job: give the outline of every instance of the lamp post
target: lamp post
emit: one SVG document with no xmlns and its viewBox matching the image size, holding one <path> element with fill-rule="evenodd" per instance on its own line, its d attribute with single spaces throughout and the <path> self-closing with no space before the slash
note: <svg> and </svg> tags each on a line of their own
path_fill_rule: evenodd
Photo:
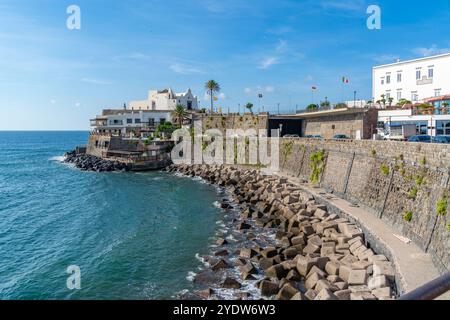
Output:
<svg viewBox="0 0 450 320">
<path fill-rule="evenodd" d="M 280 114 L 280 103 L 277 104 L 277 110 L 279 116 Z"/>
<path fill-rule="evenodd" d="M 357 91 L 354 91 L 354 106 L 352 107 L 356 108 L 356 99 Z"/>
</svg>

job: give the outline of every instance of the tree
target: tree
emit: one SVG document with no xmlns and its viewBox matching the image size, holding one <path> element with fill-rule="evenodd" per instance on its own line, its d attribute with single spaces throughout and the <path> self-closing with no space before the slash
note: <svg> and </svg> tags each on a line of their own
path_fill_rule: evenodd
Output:
<svg viewBox="0 0 450 320">
<path fill-rule="evenodd" d="M 186 110 L 183 105 L 178 104 L 175 109 L 172 113 L 173 118 L 177 119 L 180 127 L 182 127 L 183 123 L 183 121 L 187 118 L 189 114 Z"/>
<path fill-rule="evenodd" d="M 211 115 L 213 112 L 213 106 L 214 94 L 220 92 L 221 89 L 219 84 L 215 81 L 214 80 L 210 80 L 205 84 L 205 88 L 207 91 L 208 95 L 210 95 L 211 106 Z"/>
<path fill-rule="evenodd" d="M 403 107 L 408 104 L 412 104 L 412 102 L 408 100 L 403 98 L 404 99 L 400 99 L 397 104 L 397 106 Z"/>
<path fill-rule="evenodd" d="M 319 106 L 316 104 L 311 104 L 307 106 L 306 110 L 310 111 L 319 109 Z"/>
<path fill-rule="evenodd" d="M 323 108 L 331 107 L 330 106 L 330 102 L 328 101 L 323 101 L 325 102 L 321 102 L 320 106 Z"/>
<path fill-rule="evenodd" d="M 337 103 L 334 108 L 335 109 L 344 109 L 348 108 L 348 105 L 344 103 Z"/>
<path fill-rule="evenodd" d="M 391 107 L 394 100 L 394 98 L 390 97 L 388 99 L 389 107 Z"/>
<path fill-rule="evenodd" d="M 245 108 L 248 109 L 251 114 L 253 114 L 253 111 L 252 110 L 254 105 L 253 104 L 249 102 L 249 103 L 246 104 Z"/>
<path fill-rule="evenodd" d="M 383 108 L 386 108 L 386 100 L 387 102 L 386 97 L 383 93 L 381 96 L 382 99 L 379 101 L 383 104 Z"/>
</svg>

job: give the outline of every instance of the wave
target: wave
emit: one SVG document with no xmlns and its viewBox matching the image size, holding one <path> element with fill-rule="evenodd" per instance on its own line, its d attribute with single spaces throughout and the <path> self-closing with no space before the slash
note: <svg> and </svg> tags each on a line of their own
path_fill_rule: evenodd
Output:
<svg viewBox="0 0 450 320">
<path fill-rule="evenodd" d="M 56 156 L 49 158 L 49 161 L 60 162 L 65 162 L 63 161 L 67 158 L 64 156 Z"/>
</svg>

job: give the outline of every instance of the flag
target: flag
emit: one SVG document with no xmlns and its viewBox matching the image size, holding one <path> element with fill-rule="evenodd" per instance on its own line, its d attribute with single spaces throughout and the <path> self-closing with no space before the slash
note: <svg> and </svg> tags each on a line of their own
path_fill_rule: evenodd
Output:
<svg viewBox="0 0 450 320">
<path fill-rule="evenodd" d="M 349 83 L 349 79 L 348 78 L 344 76 L 343 78 L 342 76 L 342 83 L 347 84 Z"/>
<path fill-rule="evenodd" d="M 214 102 L 215 101 L 218 101 L 219 100 L 218 97 L 213 97 Z"/>
<path fill-rule="evenodd" d="M 317 90 L 317 88 L 318 87 L 314 86 L 312 88 L 313 92 L 315 90 Z"/>
</svg>

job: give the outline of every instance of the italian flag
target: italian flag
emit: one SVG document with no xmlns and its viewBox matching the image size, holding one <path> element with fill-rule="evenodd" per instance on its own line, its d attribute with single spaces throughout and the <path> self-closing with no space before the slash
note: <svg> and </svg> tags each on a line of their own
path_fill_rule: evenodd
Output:
<svg viewBox="0 0 450 320">
<path fill-rule="evenodd" d="M 349 79 L 346 77 L 342 77 L 342 83 L 347 84 L 349 83 Z"/>
</svg>

